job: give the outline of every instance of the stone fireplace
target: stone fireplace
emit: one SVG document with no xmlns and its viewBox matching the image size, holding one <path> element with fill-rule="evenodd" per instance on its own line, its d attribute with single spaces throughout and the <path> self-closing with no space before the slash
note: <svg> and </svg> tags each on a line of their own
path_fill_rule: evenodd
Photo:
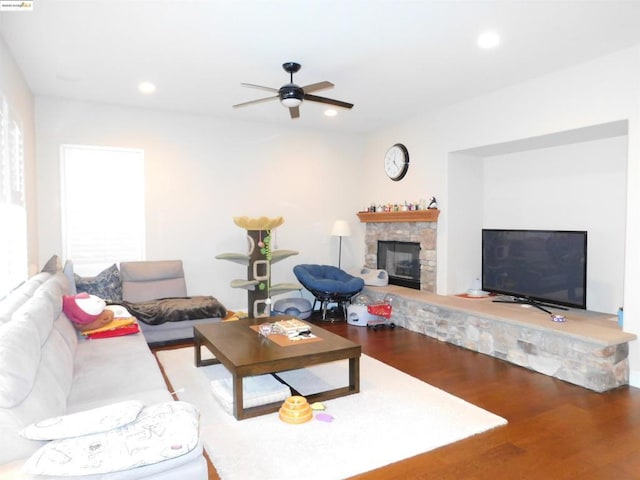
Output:
<svg viewBox="0 0 640 480">
<path fill-rule="evenodd" d="M 362 222 L 366 222 L 365 243 L 365 266 L 373 269 L 378 268 L 378 241 L 401 242 L 413 242 L 420 245 L 419 260 L 419 290 L 436 293 L 437 267 L 437 252 L 436 248 L 437 234 L 437 225 L 438 209 L 421 211 L 378 213 L 360 212 L 358 216 Z"/>
</svg>

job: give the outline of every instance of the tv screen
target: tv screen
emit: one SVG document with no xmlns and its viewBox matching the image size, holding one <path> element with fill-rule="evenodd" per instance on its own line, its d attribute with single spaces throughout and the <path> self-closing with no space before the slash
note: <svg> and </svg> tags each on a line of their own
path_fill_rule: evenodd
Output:
<svg viewBox="0 0 640 480">
<path fill-rule="evenodd" d="M 484 291 L 512 296 L 519 300 L 533 301 L 586 309 L 587 231 L 580 231 L 482 229 L 482 287 Z"/>
</svg>

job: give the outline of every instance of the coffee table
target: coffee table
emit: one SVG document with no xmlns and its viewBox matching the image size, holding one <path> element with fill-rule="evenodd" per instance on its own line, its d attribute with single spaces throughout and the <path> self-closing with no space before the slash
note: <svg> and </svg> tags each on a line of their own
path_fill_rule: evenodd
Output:
<svg viewBox="0 0 640 480">
<path fill-rule="evenodd" d="M 233 414 L 239 420 L 278 411 L 282 403 L 273 403 L 247 408 L 243 407 L 243 378 L 251 376 L 268 374 L 297 369 L 338 360 L 348 359 L 348 385 L 305 396 L 310 403 L 327 400 L 356 393 L 360 390 L 359 365 L 361 346 L 341 336 L 334 334 L 315 325 L 309 324 L 311 330 L 321 341 L 284 346 L 280 346 L 250 328 L 252 325 L 292 318 L 283 316 L 252 319 L 247 319 L 194 326 L 194 358 L 196 367 L 222 363 L 232 375 L 233 401 Z M 204 345 L 216 358 L 203 360 L 201 349 Z"/>
</svg>

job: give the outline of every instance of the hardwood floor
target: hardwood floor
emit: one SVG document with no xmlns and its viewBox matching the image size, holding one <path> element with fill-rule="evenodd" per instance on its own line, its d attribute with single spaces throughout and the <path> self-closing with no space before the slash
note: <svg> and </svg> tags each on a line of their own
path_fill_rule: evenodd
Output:
<svg viewBox="0 0 640 480">
<path fill-rule="evenodd" d="M 601 394 L 548 377 L 481 354 L 450 345 L 401 328 L 374 330 L 349 325 L 344 322 L 330 323 L 312 319 L 316 324 L 361 344 L 364 353 L 507 419 L 508 425 L 409 459 L 352 478 L 360 480 L 455 479 L 475 480 L 494 479 L 640 479 L 640 389 L 625 387 Z M 214 468 L 210 466 L 209 480 L 219 480 Z M 385 439 L 381 438 L 379 448 L 383 448 Z"/>
</svg>

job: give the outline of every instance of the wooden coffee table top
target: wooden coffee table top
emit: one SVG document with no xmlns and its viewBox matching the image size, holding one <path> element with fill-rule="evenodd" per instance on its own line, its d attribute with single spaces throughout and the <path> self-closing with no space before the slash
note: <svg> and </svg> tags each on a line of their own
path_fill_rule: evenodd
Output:
<svg viewBox="0 0 640 480">
<path fill-rule="evenodd" d="M 281 371 L 348 358 L 359 357 L 361 353 L 361 346 L 349 340 L 307 322 L 312 333 L 322 340 L 313 342 L 281 346 L 256 332 L 249 326 L 291 318 L 287 316 L 248 319 L 195 326 L 196 334 L 201 341 L 228 369 L 237 372 L 241 377 Z"/>
</svg>

